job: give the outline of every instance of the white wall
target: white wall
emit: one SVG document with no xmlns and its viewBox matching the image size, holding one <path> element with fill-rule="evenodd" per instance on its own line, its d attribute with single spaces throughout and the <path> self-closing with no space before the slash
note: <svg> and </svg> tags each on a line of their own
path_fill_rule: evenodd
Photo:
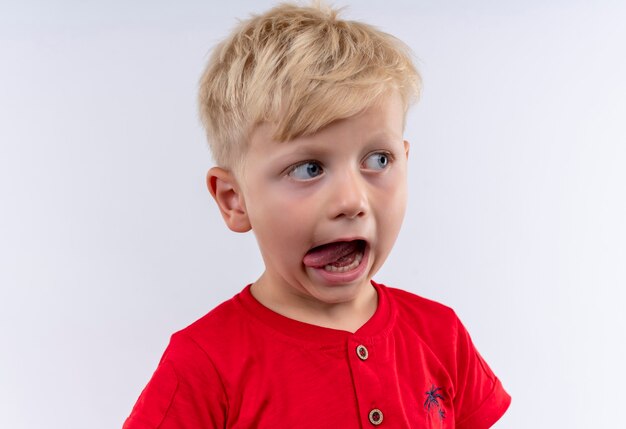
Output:
<svg viewBox="0 0 626 429">
<path fill-rule="evenodd" d="M 204 173 L 211 164 L 195 109 L 196 83 L 211 46 L 227 34 L 237 18 L 269 7 L 272 1 L 201 2 L 32 0 L 0 3 L 0 428 L 119 428 L 157 363 L 171 333 L 182 328 L 256 278 L 262 268 L 252 236 L 231 234 L 224 226 L 204 187 Z M 412 141 L 410 206 L 401 236 L 378 280 L 447 303 L 458 311 L 484 355 L 513 397 L 513 405 L 498 428 L 607 428 L 620 426 L 625 395 L 626 201 L 626 5 L 617 1 L 429 1 L 354 1 L 344 16 L 370 22 L 406 41 L 417 54 L 425 85 L 422 101 L 410 114 L 406 137 Z"/>
</svg>

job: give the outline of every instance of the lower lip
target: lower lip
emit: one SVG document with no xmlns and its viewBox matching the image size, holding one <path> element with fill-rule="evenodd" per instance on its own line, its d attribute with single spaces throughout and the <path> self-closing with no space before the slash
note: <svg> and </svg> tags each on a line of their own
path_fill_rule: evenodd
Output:
<svg viewBox="0 0 626 429">
<path fill-rule="evenodd" d="M 369 254 L 369 246 L 365 246 L 362 259 L 359 265 L 352 270 L 344 272 L 334 272 L 328 271 L 323 268 L 317 268 L 307 267 L 307 270 L 311 270 L 315 275 L 320 277 L 325 283 L 333 285 L 340 285 L 354 282 L 363 276 L 368 266 Z"/>
</svg>

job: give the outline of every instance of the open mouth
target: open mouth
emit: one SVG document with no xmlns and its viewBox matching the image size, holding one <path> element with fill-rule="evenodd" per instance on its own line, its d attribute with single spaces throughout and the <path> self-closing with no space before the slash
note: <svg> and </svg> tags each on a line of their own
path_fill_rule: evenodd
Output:
<svg viewBox="0 0 626 429">
<path fill-rule="evenodd" d="M 351 271 L 357 268 L 360 264 L 364 256 L 367 243 L 362 239 L 349 241 L 341 241 L 330 243 L 315 247 L 308 251 L 303 260 L 304 265 L 313 268 L 322 269 L 327 272 L 334 273 L 343 273 Z"/>
</svg>

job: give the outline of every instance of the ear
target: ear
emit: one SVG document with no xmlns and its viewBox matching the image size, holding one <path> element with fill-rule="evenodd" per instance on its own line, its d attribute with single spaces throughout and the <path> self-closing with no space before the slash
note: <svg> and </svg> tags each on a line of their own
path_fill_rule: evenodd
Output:
<svg viewBox="0 0 626 429">
<path fill-rule="evenodd" d="M 208 189 L 215 200 L 225 222 L 229 229 L 235 232 L 246 232 L 251 229 L 251 225 L 249 221 L 242 193 L 232 172 L 219 167 L 213 167 L 208 171 L 206 180 Z"/>
<path fill-rule="evenodd" d="M 404 144 L 405 154 L 408 161 L 410 147 L 410 143 L 406 140 L 404 140 Z"/>
</svg>

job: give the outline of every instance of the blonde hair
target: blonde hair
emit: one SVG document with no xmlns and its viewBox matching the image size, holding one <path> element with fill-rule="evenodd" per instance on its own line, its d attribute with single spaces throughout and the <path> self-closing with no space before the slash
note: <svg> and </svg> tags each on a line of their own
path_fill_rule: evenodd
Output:
<svg viewBox="0 0 626 429">
<path fill-rule="evenodd" d="M 392 36 L 364 23 L 337 19 L 339 11 L 318 3 L 308 8 L 292 4 L 282 4 L 260 15 L 253 16 L 240 24 L 226 40 L 216 46 L 200 81 L 199 98 L 200 114 L 215 162 L 222 167 L 236 168 L 245 153 L 247 141 L 255 126 L 264 122 L 273 122 L 276 126 L 275 140 L 287 141 L 300 136 L 314 133 L 334 121 L 352 116 L 375 103 L 393 89 L 399 91 L 406 111 L 419 95 L 421 79 L 411 60 L 410 50 L 404 43 Z"/>
</svg>

